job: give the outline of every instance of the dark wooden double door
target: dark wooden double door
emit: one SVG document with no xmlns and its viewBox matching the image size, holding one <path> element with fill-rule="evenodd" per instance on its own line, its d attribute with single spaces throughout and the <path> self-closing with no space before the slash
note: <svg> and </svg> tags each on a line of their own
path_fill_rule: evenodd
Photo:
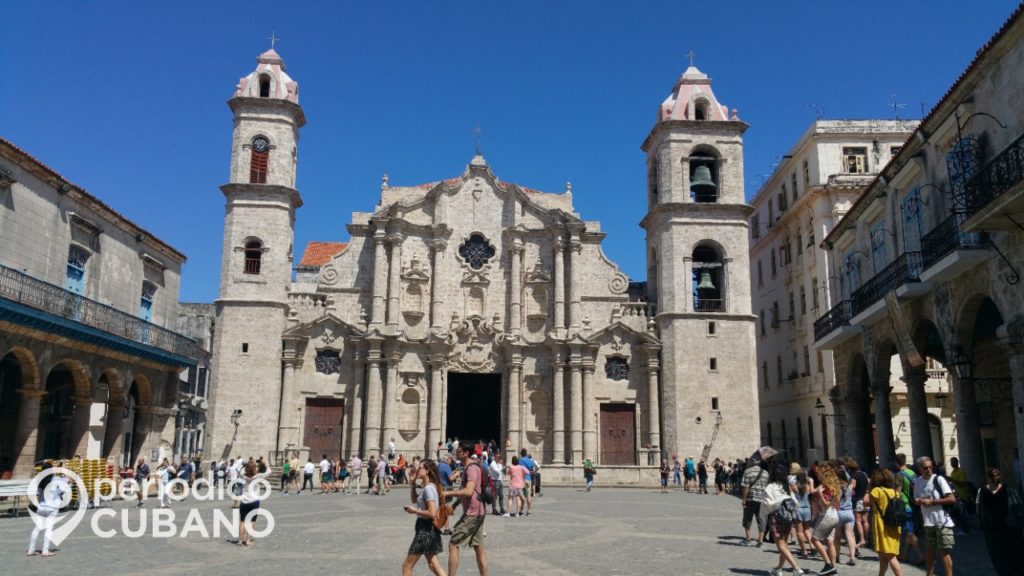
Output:
<svg viewBox="0 0 1024 576">
<path fill-rule="evenodd" d="M 636 465 L 636 445 L 635 406 L 631 404 L 601 404 L 600 409 L 600 452 L 599 465 Z"/>
<path fill-rule="evenodd" d="M 306 403 L 304 433 L 304 445 L 310 448 L 310 457 L 314 460 L 319 460 L 324 453 L 330 458 L 335 458 L 342 453 L 344 414 L 344 400 L 332 398 L 307 398 Z"/>
</svg>

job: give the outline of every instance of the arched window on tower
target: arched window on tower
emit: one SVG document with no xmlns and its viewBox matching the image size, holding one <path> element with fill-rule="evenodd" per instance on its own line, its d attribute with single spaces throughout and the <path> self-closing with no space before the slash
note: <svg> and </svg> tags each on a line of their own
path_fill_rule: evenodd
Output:
<svg viewBox="0 0 1024 576">
<path fill-rule="evenodd" d="M 259 275 L 261 272 L 261 263 L 263 248 L 262 243 L 257 240 L 252 240 L 246 243 L 244 253 L 244 273 L 247 274 Z"/>
<path fill-rule="evenodd" d="M 269 140 L 263 135 L 253 138 L 250 148 L 251 155 L 250 176 L 250 183 L 263 184 L 267 183 L 267 177 L 270 145 Z"/>
<path fill-rule="evenodd" d="M 717 202 L 720 192 L 719 163 L 719 156 L 713 149 L 703 147 L 692 152 L 689 158 L 689 168 L 690 196 L 693 202 L 704 203 L 710 203 Z"/>
<path fill-rule="evenodd" d="M 724 267 L 723 259 L 716 248 L 703 244 L 697 246 L 692 253 L 692 287 L 694 311 L 703 312 L 725 312 Z"/>
<path fill-rule="evenodd" d="M 270 92 L 271 80 L 269 75 L 264 74 L 259 77 L 259 96 L 262 98 L 270 98 Z"/>
<path fill-rule="evenodd" d="M 694 104 L 694 120 L 702 121 L 707 119 L 708 111 L 708 105 L 707 101 L 703 100 L 697 100 Z"/>
</svg>

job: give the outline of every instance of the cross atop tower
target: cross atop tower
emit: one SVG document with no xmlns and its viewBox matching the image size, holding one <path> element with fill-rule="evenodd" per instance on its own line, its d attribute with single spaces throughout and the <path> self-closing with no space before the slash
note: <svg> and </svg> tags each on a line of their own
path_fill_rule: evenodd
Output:
<svg viewBox="0 0 1024 576">
<path fill-rule="evenodd" d="M 693 67 L 694 65 L 696 54 L 692 48 L 691 48 L 687 56 L 689 58 L 690 62 L 690 67 Z"/>
<path fill-rule="evenodd" d="M 272 30 L 272 34 L 271 37 L 266 38 L 271 42 L 271 49 L 273 50 L 275 46 L 276 41 L 280 39 L 276 37 L 274 32 Z"/>
<path fill-rule="evenodd" d="M 481 148 L 481 143 L 482 135 L 485 131 L 478 125 L 471 131 L 474 133 L 475 141 L 475 155 L 482 155 Z"/>
</svg>

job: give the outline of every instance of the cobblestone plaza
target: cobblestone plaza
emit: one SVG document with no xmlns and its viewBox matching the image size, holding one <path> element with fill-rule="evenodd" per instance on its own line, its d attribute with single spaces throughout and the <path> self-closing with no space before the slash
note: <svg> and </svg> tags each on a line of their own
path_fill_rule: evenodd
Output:
<svg viewBox="0 0 1024 576">
<path fill-rule="evenodd" d="M 766 574 L 775 564 L 774 546 L 761 549 L 741 547 L 740 507 L 735 497 L 673 493 L 664 495 L 653 489 L 596 488 L 591 494 L 575 488 L 548 488 L 536 500 L 532 516 L 521 518 L 486 518 L 487 546 L 491 574 L 543 576 L 596 575 L 673 575 L 702 576 L 740 574 Z M 275 517 L 275 530 L 246 550 L 227 542 L 225 537 L 205 539 L 194 533 L 185 538 L 158 539 L 100 538 L 92 534 L 87 517 L 53 558 L 25 557 L 24 550 L 32 524 L 27 518 L 0 520 L 0 554 L 5 560 L 3 574 L 62 574 L 73 570 L 76 576 L 135 574 L 223 574 L 257 569 L 261 574 L 292 573 L 329 573 L 339 576 L 372 576 L 398 573 L 413 534 L 413 519 L 401 509 L 408 501 L 406 488 L 399 486 L 383 497 L 307 494 L 282 496 L 277 492 L 263 504 Z M 954 554 L 956 574 L 976 576 L 992 574 L 981 535 L 976 531 L 969 537 L 958 537 Z M 179 531 L 190 508 L 197 508 L 210 526 L 214 507 L 227 508 L 223 503 L 189 501 L 174 506 Z M 877 574 L 875 552 L 866 549 L 856 567 L 840 566 L 842 576 Z M 462 553 L 459 574 L 477 575 L 473 554 L 467 550 Z M 128 512 L 132 528 L 138 524 L 136 507 L 116 502 L 112 508 Z M 923 568 L 905 567 L 907 576 L 924 574 Z M 817 570 L 822 564 L 808 560 L 801 567 Z M 422 560 L 414 574 L 430 574 Z M 146 503 L 147 513 L 159 503 L 152 498 Z M 114 518 L 103 522 L 105 528 L 117 527 Z M 440 559 L 446 565 L 447 551 Z"/>
</svg>

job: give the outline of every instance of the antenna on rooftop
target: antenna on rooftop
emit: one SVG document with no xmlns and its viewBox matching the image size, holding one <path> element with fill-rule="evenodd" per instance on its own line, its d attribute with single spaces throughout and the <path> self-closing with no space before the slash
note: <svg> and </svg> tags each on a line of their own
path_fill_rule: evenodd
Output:
<svg viewBox="0 0 1024 576">
<path fill-rule="evenodd" d="M 816 103 L 811 103 L 807 106 L 815 110 L 817 120 L 822 120 L 824 113 L 824 108 L 820 106 Z"/>
</svg>

